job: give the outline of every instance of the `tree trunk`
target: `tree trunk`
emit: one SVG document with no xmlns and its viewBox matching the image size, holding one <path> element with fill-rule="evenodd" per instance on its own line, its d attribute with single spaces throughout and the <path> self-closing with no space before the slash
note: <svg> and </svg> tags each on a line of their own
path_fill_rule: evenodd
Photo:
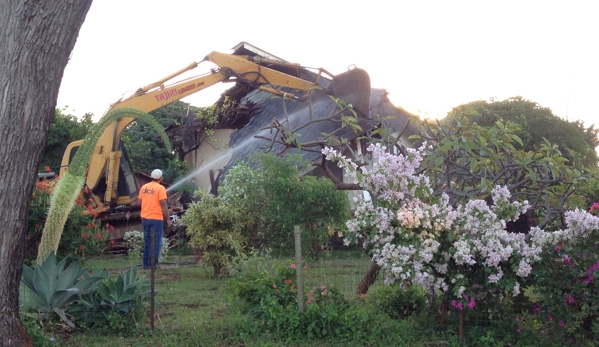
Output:
<svg viewBox="0 0 599 347">
<path fill-rule="evenodd" d="M 464 330 L 464 311 L 462 310 L 460 310 L 459 315 L 459 341 L 462 342 L 463 342 Z"/>
<path fill-rule="evenodd" d="M 37 171 L 48 135 L 64 70 L 82 24 L 91 4 L 91 0 L 56 0 L 50 1 L 28 0 L 0 0 L 0 88 L 0 226 L 0 309 L 0 346 L 33 346 L 19 317 L 18 291 L 22 272 L 23 252 L 31 194 L 36 180 Z"/>
<path fill-rule="evenodd" d="M 380 268 L 375 261 L 371 261 L 371 262 L 367 271 L 364 275 L 360 280 L 357 287 L 357 294 L 365 294 L 368 292 L 369 288 L 376 280 Z"/>
<path fill-rule="evenodd" d="M 445 324 L 446 320 L 447 308 L 447 304 L 444 300 L 441 305 L 441 316 L 440 320 L 441 324 Z"/>
</svg>

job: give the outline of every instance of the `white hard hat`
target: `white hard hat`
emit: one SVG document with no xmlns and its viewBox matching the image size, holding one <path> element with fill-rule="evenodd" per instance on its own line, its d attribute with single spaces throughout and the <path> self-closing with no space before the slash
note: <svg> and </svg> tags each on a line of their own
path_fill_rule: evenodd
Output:
<svg viewBox="0 0 599 347">
<path fill-rule="evenodd" d="M 163 174 L 161 170 L 160 169 L 156 169 L 152 171 L 151 176 L 153 179 L 157 179 L 161 178 Z"/>
</svg>

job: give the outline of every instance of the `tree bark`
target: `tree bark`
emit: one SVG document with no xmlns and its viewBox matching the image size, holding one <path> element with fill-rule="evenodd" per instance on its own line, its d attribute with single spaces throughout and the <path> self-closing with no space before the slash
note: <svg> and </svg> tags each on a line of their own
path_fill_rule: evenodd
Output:
<svg viewBox="0 0 599 347">
<path fill-rule="evenodd" d="M 378 273 L 381 267 L 377 265 L 375 261 L 371 261 L 368 270 L 360 280 L 357 287 L 357 294 L 365 294 L 368 292 L 369 288 L 376 280 Z"/>
<path fill-rule="evenodd" d="M 50 1 L 28 0 L 0 0 L 0 88 L 0 226 L 0 321 L 0 346 L 32 346 L 32 342 L 19 318 L 19 285 L 22 273 L 23 253 L 29 207 L 36 176 L 53 117 L 62 76 L 82 24 L 91 5 L 91 0 L 56 0 Z"/>
</svg>

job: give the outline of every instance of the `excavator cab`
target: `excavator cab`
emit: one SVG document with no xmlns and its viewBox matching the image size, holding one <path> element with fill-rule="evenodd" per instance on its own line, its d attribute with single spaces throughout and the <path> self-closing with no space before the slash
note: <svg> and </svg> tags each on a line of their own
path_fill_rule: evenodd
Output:
<svg viewBox="0 0 599 347">
<path fill-rule="evenodd" d="M 96 185 L 87 190 L 90 192 L 86 194 L 86 200 L 92 202 L 95 208 L 105 205 L 109 205 L 113 208 L 120 204 L 123 204 L 123 199 L 132 200 L 138 196 L 139 192 L 139 187 L 125 147 L 121 142 L 120 147 L 121 159 L 119 162 L 119 178 L 116 190 L 113 195 L 117 197 L 111 201 L 105 201 L 107 186 L 107 175 L 108 168 L 104 167 L 104 172 Z M 76 153 L 80 145 L 68 146 L 63 157 L 69 156 L 69 165 Z M 63 167 L 61 172 L 67 168 Z M 86 188 L 89 188 L 86 183 Z"/>
</svg>

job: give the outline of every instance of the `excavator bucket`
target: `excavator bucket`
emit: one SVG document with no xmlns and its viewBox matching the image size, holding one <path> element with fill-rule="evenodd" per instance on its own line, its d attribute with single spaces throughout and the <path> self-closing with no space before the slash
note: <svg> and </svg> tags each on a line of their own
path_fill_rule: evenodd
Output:
<svg viewBox="0 0 599 347">
<path fill-rule="evenodd" d="M 345 101 L 348 105 L 351 104 L 354 109 L 358 111 L 359 117 L 369 118 L 369 112 L 371 92 L 371 87 L 369 75 L 364 69 L 355 68 L 335 76 L 326 91 L 327 94 Z"/>
</svg>

